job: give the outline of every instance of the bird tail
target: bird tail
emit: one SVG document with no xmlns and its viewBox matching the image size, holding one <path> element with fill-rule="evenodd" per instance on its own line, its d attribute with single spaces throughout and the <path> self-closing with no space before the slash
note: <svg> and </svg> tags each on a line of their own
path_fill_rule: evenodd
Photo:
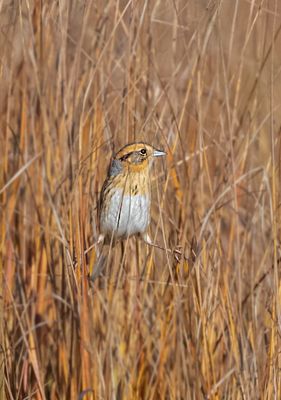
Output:
<svg viewBox="0 0 281 400">
<path fill-rule="evenodd" d="M 92 275 L 91 273 L 90 280 L 93 282 L 101 275 L 106 265 L 107 259 L 107 254 L 106 256 L 103 252 L 103 250 L 98 257 L 94 265 Z"/>
</svg>

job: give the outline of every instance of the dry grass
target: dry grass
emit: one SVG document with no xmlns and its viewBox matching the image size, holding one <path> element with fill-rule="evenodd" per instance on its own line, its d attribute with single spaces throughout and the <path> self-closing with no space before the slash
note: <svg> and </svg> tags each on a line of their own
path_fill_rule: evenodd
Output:
<svg viewBox="0 0 281 400">
<path fill-rule="evenodd" d="M 280 224 L 281 28 L 281 6 L 278 0 L 200 1 L 196 0 L 130 1 L 62 1 L 1 1 L 0 66 L 0 112 L 1 167 L 0 171 L 1 227 L 1 398 L 19 399 L 281 399 L 280 308 Z M 151 248 L 133 238 L 114 249 L 106 277 L 91 287 L 86 279 L 94 264 L 95 250 L 84 253 L 97 239 L 96 203 L 112 151 L 133 140 L 144 140 L 169 152 L 166 162 L 157 161 L 154 173 L 153 208 L 151 230 L 155 243 L 165 248 L 179 248 L 184 257 L 178 260 L 166 250 Z"/>
</svg>

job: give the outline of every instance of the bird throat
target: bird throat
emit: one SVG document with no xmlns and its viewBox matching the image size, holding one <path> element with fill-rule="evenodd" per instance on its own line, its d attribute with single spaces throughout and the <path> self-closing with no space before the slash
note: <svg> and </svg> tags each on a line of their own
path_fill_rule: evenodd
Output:
<svg viewBox="0 0 281 400">
<path fill-rule="evenodd" d="M 140 171 L 136 170 L 135 165 L 134 168 L 130 169 L 128 172 L 127 179 L 126 177 L 125 192 L 126 194 L 130 194 L 131 196 L 142 195 L 151 197 L 150 196 L 150 179 L 149 172 L 146 167 L 141 169 L 143 170 Z"/>
</svg>

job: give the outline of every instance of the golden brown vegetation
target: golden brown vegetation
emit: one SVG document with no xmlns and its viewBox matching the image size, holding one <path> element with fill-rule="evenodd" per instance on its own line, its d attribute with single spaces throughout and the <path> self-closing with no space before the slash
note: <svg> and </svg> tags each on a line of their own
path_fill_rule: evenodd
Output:
<svg viewBox="0 0 281 400">
<path fill-rule="evenodd" d="M 1 3 L 0 63 L 0 123 L 1 157 L 0 180 L 1 206 L 1 398 L 21 399 L 281 399 L 280 308 L 280 232 L 281 14 L 280 2 L 272 0 L 202 1 L 192 0 L 134 1 L 44 1 L 19 0 Z M 96 205 L 112 151 L 133 140 L 144 140 L 169 152 L 166 161 L 157 161 L 154 169 L 152 222 L 151 231 L 154 242 L 165 249 L 152 248 L 134 238 L 112 250 L 112 257 L 105 277 L 90 285 L 86 276 L 93 270 L 96 248 L 86 251 L 98 239 Z M 176 257 L 166 249 L 178 249 L 183 257 Z"/>
</svg>

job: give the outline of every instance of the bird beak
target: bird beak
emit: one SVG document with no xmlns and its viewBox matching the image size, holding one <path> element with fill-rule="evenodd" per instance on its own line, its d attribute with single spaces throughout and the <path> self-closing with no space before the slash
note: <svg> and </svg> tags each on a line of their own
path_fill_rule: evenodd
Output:
<svg viewBox="0 0 281 400">
<path fill-rule="evenodd" d="M 166 152 L 158 150 L 155 149 L 153 153 L 153 156 L 156 157 L 165 156 L 166 154 Z"/>
</svg>

